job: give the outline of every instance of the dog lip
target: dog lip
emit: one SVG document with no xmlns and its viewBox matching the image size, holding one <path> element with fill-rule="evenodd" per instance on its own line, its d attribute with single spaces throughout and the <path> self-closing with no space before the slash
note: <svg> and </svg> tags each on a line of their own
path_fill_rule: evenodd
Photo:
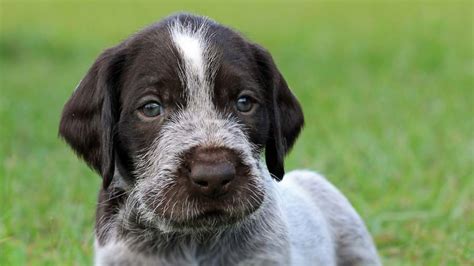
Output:
<svg viewBox="0 0 474 266">
<path fill-rule="evenodd" d="M 256 211 L 261 207 L 261 203 L 257 206 L 253 206 L 253 208 L 248 209 L 243 212 L 235 212 L 228 208 L 230 206 L 227 204 L 221 204 L 224 202 L 218 201 L 219 202 L 214 201 L 212 202 L 206 201 L 200 206 L 199 211 L 195 214 L 187 217 L 183 219 L 172 219 L 168 221 L 178 230 L 180 229 L 193 230 L 205 229 L 230 226 L 237 223 L 241 221 Z"/>
<path fill-rule="evenodd" d="M 229 213 L 224 210 L 216 209 L 204 211 L 192 217 L 188 217 L 188 219 L 180 221 L 175 221 L 177 226 L 185 228 L 205 228 L 210 226 L 214 227 L 219 226 L 229 225 L 234 223 L 243 217 L 237 216 L 233 216 Z"/>
<path fill-rule="evenodd" d="M 206 211 L 201 214 L 197 215 L 194 219 L 200 219 L 217 218 L 222 217 L 227 215 L 227 213 L 223 210 L 216 209 L 212 210 Z"/>
</svg>

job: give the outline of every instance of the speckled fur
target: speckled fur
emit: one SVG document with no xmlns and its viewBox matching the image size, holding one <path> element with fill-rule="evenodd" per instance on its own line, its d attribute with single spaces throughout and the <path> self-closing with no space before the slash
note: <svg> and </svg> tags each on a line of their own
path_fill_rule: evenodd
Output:
<svg viewBox="0 0 474 266">
<path fill-rule="evenodd" d="M 246 67 L 255 71 L 260 67 L 266 67 L 263 74 L 267 87 L 272 87 L 272 99 L 265 101 L 273 115 L 265 116 L 273 128 L 264 123 L 255 129 L 271 136 L 266 139 L 265 154 L 272 156 L 270 160 L 263 160 L 263 144 L 257 145 L 250 138 L 242 122 L 214 106 L 213 90 L 220 55 L 209 40 L 212 34 L 207 26 L 216 22 L 186 14 L 182 20 L 179 15 L 165 21 L 168 28 L 165 38 L 171 40 L 166 45 L 179 63 L 176 72 L 183 91 L 179 90 L 186 98 L 186 105 L 173 112 L 152 136 L 145 149 L 132 156 L 133 178 L 122 176 L 119 162 L 113 162 L 111 139 L 101 132 L 106 128 L 113 133 L 112 127 L 92 126 L 90 120 L 106 122 L 114 117 L 101 114 L 107 106 L 99 97 L 106 98 L 107 91 L 97 89 L 96 79 L 108 68 L 103 64 L 115 56 L 115 52 L 128 51 L 123 46 L 106 51 L 90 71 L 85 82 L 81 83 L 67 107 L 62 119 L 60 133 L 77 152 L 104 177 L 104 185 L 99 198 L 94 265 L 324 265 L 381 265 L 374 244 L 362 220 L 346 198 L 322 176 L 310 171 L 294 171 L 286 174 L 281 182 L 277 182 L 283 175 L 283 157 L 291 147 L 303 124 L 303 117 L 299 105 L 267 52 L 253 44 L 241 42 L 242 49 L 256 58 L 257 67 Z M 243 184 L 237 189 L 245 189 L 245 193 L 234 193 L 231 204 L 224 206 L 226 215 L 239 217 L 236 222 L 216 225 L 212 221 L 204 227 L 197 227 L 194 218 L 204 213 L 197 203 L 184 196 L 176 197 L 166 193 L 180 191 L 176 175 L 183 162 L 183 154 L 197 147 L 226 149 L 237 154 L 241 164 L 248 168 Z M 192 226 L 177 227 L 175 222 L 180 219 L 193 222 Z M 225 30 L 236 40 L 241 40 L 238 34 Z M 105 137 L 101 145 L 96 145 L 98 136 Z M 89 132 L 89 140 L 76 132 Z M 93 101 L 88 98 L 91 94 L 88 89 L 97 94 Z M 96 148 L 91 156 L 90 147 Z M 126 60 L 115 60 L 120 64 Z M 164 210 L 170 211 L 167 217 Z"/>
</svg>

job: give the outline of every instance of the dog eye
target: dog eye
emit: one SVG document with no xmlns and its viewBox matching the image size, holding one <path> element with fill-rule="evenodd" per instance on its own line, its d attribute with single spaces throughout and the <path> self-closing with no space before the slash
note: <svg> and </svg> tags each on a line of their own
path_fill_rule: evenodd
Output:
<svg viewBox="0 0 474 266">
<path fill-rule="evenodd" d="M 238 98 L 236 103 L 236 107 L 239 112 L 246 113 L 252 110 L 252 108 L 254 104 L 252 100 L 249 96 L 242 96 Z"/>
<path fill-rule="evenodd" d="M 157 101 L 153 101 L 147 103 L 141 107 L 141 111 L 145 116 L 150 117 L 155 117 L 161 114 L 163 110 L 163 108 L 160 103 L 156 102 Z"/>
</svg>

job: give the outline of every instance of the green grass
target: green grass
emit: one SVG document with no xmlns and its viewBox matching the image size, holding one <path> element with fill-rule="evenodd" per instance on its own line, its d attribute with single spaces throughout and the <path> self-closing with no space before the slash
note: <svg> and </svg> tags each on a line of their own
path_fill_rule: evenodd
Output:
<svg viewBox="0 0 474 266">
<path fill-rule="evenodd" d="M 221 22 L 232 26 L 270 50 L 285 77 L 302 103 L 306 117 L 306 127 L 287 161 L 287 168 L 309 168 L 322 172 L 345 193 L 365 220 L 374 237 L 385 265 L 474 265 L 474 100 L 473 3 L 371 3 L 357 4 L 350 2 L 315 4 L 308 3 L 292 4 L 265 2 L 254 4 L 159 4 L 148 2 L 132 4 L 108 2 L 96 3 L 90 1 L 84 4 L 71 2 L 57 3 L 30 3 L 0 2 L 0 265 L 88 265 L 92 259 L 94 208 L 100 179 L 74 156 L 73 152 L 57 138 L 57 127 L 62 106 L 97 55 L 105 48 L 113 45 L 144 26 L 177 10 L 187 10 L 207 15 Z"/>
</svg>

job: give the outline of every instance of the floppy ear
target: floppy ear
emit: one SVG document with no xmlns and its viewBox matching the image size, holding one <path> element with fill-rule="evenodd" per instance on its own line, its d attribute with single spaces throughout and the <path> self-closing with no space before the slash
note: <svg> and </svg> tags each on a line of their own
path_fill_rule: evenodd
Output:
<svg viewBox="0 0 474 266">
<path fill-rule="evenodd" d="M 270 107 L 270 128 L 265 149 L 265 155 L 267 167 L 274 178 L 280 181 L 284 175 L 284 157 L 292 147 L 304 124 L 304 118 L 301 107 L 297 99 L 292 93 L 283 77 L 277 68 L 270 54 L 263 48 L 257 45 L 253 44 L 254 55 L 265 85 L 267 94 L 267 103 Z"/>
<path fill-rule="evenodd" d="M 118 48 L 112 48 L 103 52 L 97 59 L 86 75 L 82 80 L 64 107 L 60 123 L 59 134 L 88 165 L 102 176 L 104 189 L 108 187 L 112 180 L 115 166 L 114 159 L 114 127 L 118 118 L 117 87 L 124 59 L 124 55 L 120 55 Z"/>
</svg>

